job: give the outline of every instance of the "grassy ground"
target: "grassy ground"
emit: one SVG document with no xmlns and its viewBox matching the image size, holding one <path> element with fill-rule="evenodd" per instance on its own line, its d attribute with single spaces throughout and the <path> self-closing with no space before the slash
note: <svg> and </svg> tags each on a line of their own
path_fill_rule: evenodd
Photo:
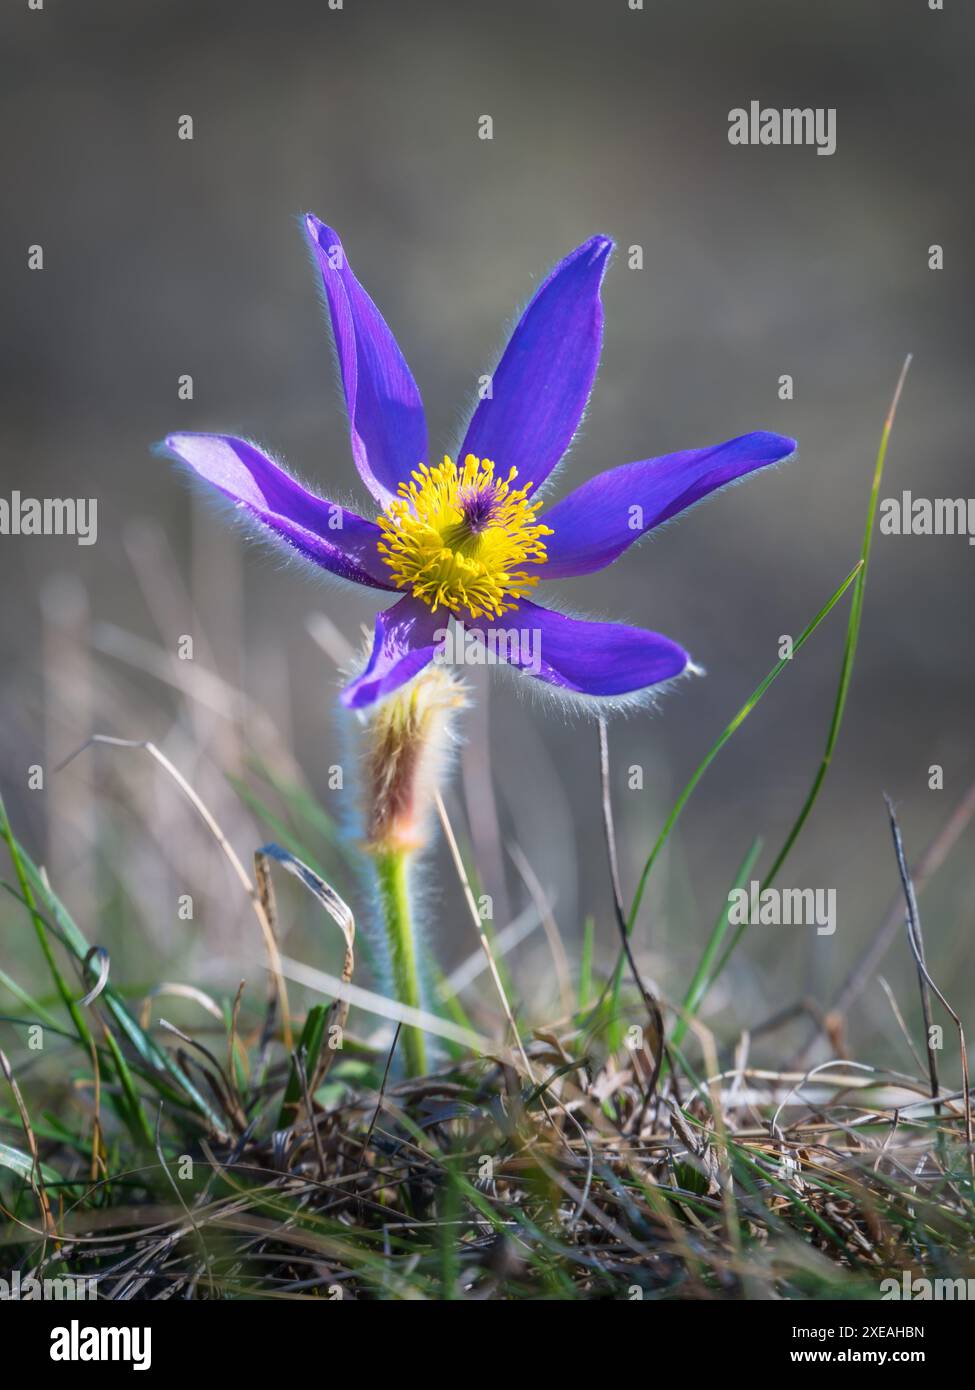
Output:
<svg viewBox="0 0 975 1390">
<path fill-rule="evenodd" d="M 929 1078 L 884 1074 L 853 1062 L 777 1073 L 750 1067 L 744 1041 L 728 1059 L 693 1018 L 686 1046 L 659 1047 L 660 1003 L 626 986 L 614 1004 L 611 978 L 600 984 L 583 973 L 573 1014 L 478 1055 L 450 1040 L 441 1067 L 421 1080 L 391 1081 L 390 1059 L 347 1032 L 340 1051 L 327 1045 L 341 1005 L 313 1007 L 287 1059 L 277 988 L 263 1001 L 227 1000 L 225 1020 L 188 1033 L 144 1029 L 121 993 L 107 984 L 90 1004 L 58 1009 L 56 998 L 22 1001 L 23 1027 L 40 1020 L 51 1041 L 13 1067 L 3 1058 L 9 1090 L 2 1110 L 6 1265 L 37 1276 L 95 1275 L 102 1298 L 318 1297 L 454 1299 L 880 1297 L 882 1280 L 908 1270 L 946 1279 L 968 1274 L 972 1244 L 972 1181 L 963 1102 L 956 1091 L 931 1101 Z M 13 843 L 23 912 L 47 943 L 84 973 L 85 943 L 34 865 Z M 97 990 L 98 961 L 87 968 Z"/>
</svg>

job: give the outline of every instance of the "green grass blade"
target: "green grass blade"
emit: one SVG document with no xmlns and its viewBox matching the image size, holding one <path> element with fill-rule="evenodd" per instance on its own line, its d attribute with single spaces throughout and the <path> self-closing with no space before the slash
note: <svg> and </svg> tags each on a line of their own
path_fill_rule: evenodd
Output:
<svg viewBox="0 0 975 1390">
<path fill-rule="evenodd" d="M 225 1122 L 169 1053 L 155 1042 L 130 1013 L 118 991 L 109 983 L 98 998 L 146 1067 L 145 1078 L 155 1086 L 157 1077 L 169 1076 L 183 1093 L 183 1099 L 203 1114 L 218 1132 L 225 1130 Z M 25 876 L 21 883 L 23 891 L 17 898 L 39 922 L 47 940 L 53 931 L 65 947 L 81 963 L 89 951 L 89 943 L 59 897 L 44 880 L 29 855 L 11 833 L 7 842 L 16 863 Z M 42 914 L 37 905 L 38 899 L 44 901 L 50 910 L 48 915 Z M 9 828 L 0 801 L 0 814 Z M 0 838 L 8 839 L 0 824 Z M 86 1053 L 90 1052 L 91 1041 L 86 1043 Z"/>
<path fill-rule="evenodd" d="M 34 1161 L 31 1155 L 6 1143 L 0 1142 L 0 1167 L 12 1172 L 29 1183 L 33 1182 L 36 1171 Z M 46 1164 L 39 1164 L 40 1174 L 45 1184 L 63 1185 L 63 1181 L 58 1173 Z"/>
<path fill-rule="evenodd" d="M 330 1006 L 325 1004 L 315 1004 L 310 1007 L 299 1039 L 297 1051 L 302 1058 L 305 1078 L 309 1087 L 311 1087 L 318 1068 L 325 1028 Z M 293 1126 L 304 1097 L 301 1072 L 293 1055 L 287 1084 L 283 1098 L 278 1121 L 278 1129 L 285 1129 Z"/>
<path fill-rule="evenodd" d="M 671 1040 L 672 1045 L 679 1046 L 711 983 L 710 972 L 730 925 L 729 918 L 730 905 L 727 896 L 724 905 L 713 928 L 682 1002 L 682 1012 L 676 1023 Z M 737 871 L 731 891 L 742 888 L 749 879 L 762 847 L 762 840 L 756 836 Z"/>
<path fill-rule="evenodd" d="M 595 922 L 593 916 L 587 916 L 585 920 L 578 986 L 578 1009 L 585 1010 L 588 1006 L 592 995 Z"/>
<path fill-rule="evenodd" d="M 53 1015 L 41 1004 L 30 995 L 14 980 L 0 969 L 0 983 L 20 1003 L 29 1010 L 32 1016 L 32 1021 L 40 1021 L 50 1027 L 55 1028 L 57 1023 Z"/>
<path fill-rule="evenodd" d="M 715 741 L 679 795 L 643 867 L 627 920 L 626 929 L 628 936 L 632 933 L 651 872 L 675 825 L 691 796 L 707 770 L 722 749 L 742 725 L 783 670 L 791 664 L 791 658 L 782 658 L 773 667 Z M 793 644 L 793 657 L 798 653 L 855 581 L 864 566 L 861 558 Z M 624 956 L 621 950 L 614 974 L 612 987 L 614 1013 L 618 1014 L 618 1003 L 623 971 Z"/>
<path fill-rule="evenodd" d="M 889 442 L 903 385 L 911 359 L 909 355 L 904 363 L 882 431 L 876 459 L 866 518 L 859 568 L 852 598 L 840 675 L 824 752 L 810 788 L 797 817 L 762 883 L 763 890 L 773 882 L 796 842 L 816 802 L 830 766 L 842 723 L 851 682 L 862 617 L 864 593 L 880 491 Z M 714 979 L 718 977 L 733 953 L 748 924 L 744 923 L 739 926 L 715 972 Z"/>
<path fill-rule="evenodd" d="M 876 459 L 861 550 L 861 566 L 853 592 L 841 673 L 823 757 L 805 801 L 764 881 L 765 887 L 774 879 L 795 843 L 814 805 L 830 765 L 842 722 L 850 686 L 862 618 L 864 595 L 879 497 L 889 441 L 903 384 L 911 360 L 909 356 L 905 361 L 883 429 Z"/>
<path fill-rule="evenodd" d="M 154 1132 L 141 1098 L 136 1087 L 132 1073 L 111 1030 L 105 1028 L 105 1041 L 113 1060 L 125 1100 L 125 1117 L 137 1141 L 145 1145 L 150 1151 L 154 1149 Z"/>
<path fill-rule="evenodd" d="M 0 836 L 7 845 L 24 900 L 27 906 L 46 963 L 57 990 L 72 1020 L 80 1040 L 89 1051 L 93 1045 L 93 1039 L 84 1015 L 58 966 L 43 916 L 37 909 L 36 900 L 32 891 L 22 851 L 13 833 L 2 797 L 0 797 Z"/>
</svg>

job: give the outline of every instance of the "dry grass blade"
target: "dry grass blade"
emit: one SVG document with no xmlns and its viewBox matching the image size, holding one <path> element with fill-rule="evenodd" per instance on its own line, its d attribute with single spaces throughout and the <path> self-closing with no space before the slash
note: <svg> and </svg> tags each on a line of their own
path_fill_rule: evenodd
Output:
<svg viewBox="0 0 975 1390">
<path fill-rule="evenodd" d="M 345 947 L 341 979 L 344 985 L 350 984 L 354 969 L 355 920 L 351 909 L 329 884 L 293 854 L 272 842 L 255 853 L 255 863 L 258 867 L 259 881 L 265 883 L 267 892 L 271 893 L 268 865 L 272 859 L 298 879 L 325 909 L 342 931 Z M 306 1078 L 308 1087 L 312 1093 L 318 1088 L 334 1060 L 336 1049 L 324 1047 L 313 1077 Z M 338 996 L 329 1011 L 326 1029 L 336 1026 L 343 1031 L 347 1021 L 350 1005 L 346 997 Z"/>
<path fill-rule="evenodd" d="M 480 915 L 454 833 L 441 796 L 438 791 L 435 798 L 438 815 L 447 840 L 452 858 L 481 947 L 485 954 L 490 972 L 502 1006 L 516 1049 L 531 1082 L 537 1085 L 537 1079 L 521 1040 L 518 1028 L 483 927 Z"/>
<path fill-rule="evenodd" d="M 140 1026 L 147 1030 L 151 1021 L 153 1000 L 164 997 L 174 997 L 187 999 L 197 1003 L 218 1022 L 223 1023 L 224 1015 L 216 1001 L 199 987 L 180 982 L 165 981 L 151 988 L 142 999 L 138 1015 Z"/>
<path fill-rule="evenodd" d="M 389 997 L 345 981 L 330 973 L 285 956 L 282 960 L 282 967 L 288 979 L 323 994 L 346 1000 L 352 1005 L 378 1017 L 418 1029 L 469 1048 L 480 1056 L 490 1056 L 498 1052 L 498 1048 L 493 1041 L 478 1033 L 424 1010 L 401 1004 Z"/>
<path fill-rule="evenodd" d="M 54 771 L 60 771 L 91 746 L 97 744 L 145 751 L 167 772 L 194 808 L 220 847 L 251 903 L 262 932 L 280 1005 L 282 1031 L 286 1048 L 291 1048 L 292 1040 L 287 993 L 276 939 L 260 896 L 251 881 L 238 856 L 216 820 L 194 789 L 167 757 L 151 741 L 122 739 L 106 735 L 94 734 L 60 763 Z"/>
<path fill-rule="evenodd" d="M 544 929 L 557 979 L 562 1016 L 567 1017 L 572 1012 L 573 998 L 570 969 L 565 948 L 557 922 L 552 911 L 550 898 L 543 888 L 530 862 L 519 845 L 512 842 L 507 845 L 509 854 L 530 894 L 533 904 Z"/>
<path fill-rule="evenodd" d="M 82 968 L 83 974 L 87 973 L 93 962 L 97 959 L 98 963 L 98 975 L 94 985 L 78 1002 L 81 1007 L 89 1006 L 98 998 L 108 983 L 110 972 L 110 957 L 105 948 L 98 946 L 92 946 L 86 954 Z"/>
<path fill-rule="evenodd" d="M 105 1160 L 101 1111 L 101 1071 L 96 1044 L 92 1040 L 89 1050 L 93 1071 L 93 1109 L 91 1151 L 89 1174 L 90 1182 L 94 1185 L 98 1180 L 99 1174 L 108 1175 Z"/>
<path fill-rule="evenodd" d="M 975 1148 L 973 1144 L 973 1129 L 967 1046 L 962 1021 L 928 972 L 924 958 L 916 893 L 907 862 L 900 830 L 893 804 L 887 797 L 887 803 L 897 862 L 906 900 L 909 943 L 922 981 L 932 991 L 954 1022 L 958 1033 L 963 1087 L 965 1128 L 969 1165 L 973 1179 L 975 1179 Z M 930 1058 L 933 1047 L 930 1030 L 930 1013 L 928 1009 L 925 1020 L 928 1030 L 926 1041 Z M 939 1095 L 936 1069 L 931 1074 L 935 1097 Z"/>
<path fill-rule="evenodd" d="M 836 1017 L 845 1018 L 866 987 L 874 978 L 887 952 L 899 934 L 904 915 L 903 895 L 899 892 L 891 903 L 885 916 L 869 945 L 848 973 L 836 994 L 831 1009 L 817 1021 L 794 1061 L 799 1062 L 819 1038 L 827 1032 L 830 1020 Z M 920 894 L 944 863 L 975 815 L 975 784 L 973 782 L 910 872 L 916 895 Z"/>
<path fill-rule="evenodd" d="M 225 1073 L 219 1061 L 205 1045 L 162 1017 L 158 1023 L 161 1030 L 174 1036 L 206 1058 L 212 1069 L 206 1071 L 210 1083 L 226 1114 L 230 1117 L 239 1133 L 247 1129 L 247 1118 L 236 1097 L 236 1089 L 231 1080 Z"/>
<path fill-rule="evenodd" d="M 31 1157 L 32 1165 L 30 1177 L 31 1186 L 37 1198 L 46 1232 L 50 1236 L 57 1235 L 57 1228 L 44 1182 L 36 1138 L 25 1103 L 6 1054 L 0 1048 L 0 1067 L 12 1092 Z"/>
</svg>

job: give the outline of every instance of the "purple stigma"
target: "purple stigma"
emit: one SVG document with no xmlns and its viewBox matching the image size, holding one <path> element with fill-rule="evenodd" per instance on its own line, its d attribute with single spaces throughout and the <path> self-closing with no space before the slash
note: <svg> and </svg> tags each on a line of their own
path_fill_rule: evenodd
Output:
<svg viewBox="0 0 975 1390">
<path fill-rule="evenodd" d="M 492 523 L 497 503 L 497 490 L 493 484 L 481 489 L 467 489 L 461 492 L 458 498 L 466 527 L 470 533 L 476 534 L 487 528 Z"/>
</svg>

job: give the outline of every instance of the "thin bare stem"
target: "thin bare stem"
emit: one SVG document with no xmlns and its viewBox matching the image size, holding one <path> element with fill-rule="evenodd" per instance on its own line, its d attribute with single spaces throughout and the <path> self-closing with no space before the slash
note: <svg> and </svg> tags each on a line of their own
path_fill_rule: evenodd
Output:
<svg viewBox="0 0 975 1390">
<path fill-rule="evenodd" d="M 652 1096 L 660 1073 L 664 1043 L 664 1025 L 659 1005 L 655 997 L 644 983 L 633 954 L 622 895 L 612 804 L 607 723 L 601 716 L 599 722 L 599 741 L 602 815 L 608 856 L 615 917 L 623 949 L 632 974 L 646 1006 L 654 1030 L 653 1061 L 652 1071 L 646 1086 L 646 1098 Z"/>
<path fill-rule="evenodd" d="M 954 1021 L 958 1032 L 964 1097 L 964 1116 L 970 1170 L 975 1180 L 975 1150 L 973 1146 L 973 1126 L 967 1048 L 963 1026 L 960 1018 L 931 977 L 925 963 L 916 894 L 905 854 L 900 830 L 892 803 L 886 798 L 898 867 L 907 906 L 908 937 L 920 977 Z M 933 1095 L 938 1098 L 940 1093 L 936 1067 L 933 1062 L 929 1006 L 925 1013 L 926 1039 L 932 1076 Z M 922 986 L 922 1000 L 926 997 Z"/>
</svg>

